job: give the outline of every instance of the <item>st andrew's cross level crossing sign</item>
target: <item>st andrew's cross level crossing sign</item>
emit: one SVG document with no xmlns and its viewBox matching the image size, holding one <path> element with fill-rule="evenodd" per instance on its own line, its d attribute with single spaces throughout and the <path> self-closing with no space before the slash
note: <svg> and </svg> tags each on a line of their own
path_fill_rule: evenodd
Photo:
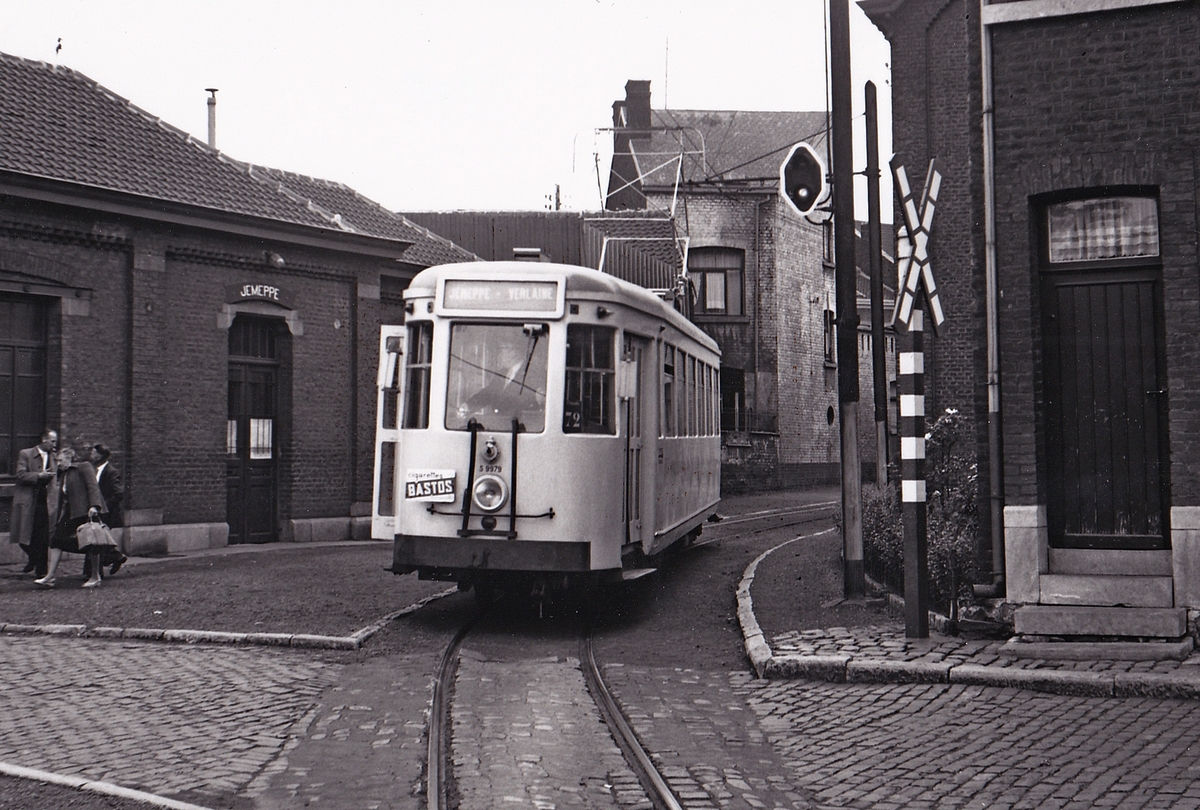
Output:
<svg viewBox="0 0 1200 810">
<path fill-rule="evenodd" d="M 919 198 L 914 195 L 902 164 L 893 159 L 891 165 L 901 203 L 904 222 L 904 235 L 898 242 L 898 272 L 899 288 L 892 320 L 893 324 L 906 330 L 910 328 L 919 288 L 923 286 L 930 313 L 930 319 L 935 332 L 945 319 L 932 271 L 928 248 L 933 217 L 942 176 L 936 171 L 934 159 L 930 161 L 925 183 Z"/>
</svg>

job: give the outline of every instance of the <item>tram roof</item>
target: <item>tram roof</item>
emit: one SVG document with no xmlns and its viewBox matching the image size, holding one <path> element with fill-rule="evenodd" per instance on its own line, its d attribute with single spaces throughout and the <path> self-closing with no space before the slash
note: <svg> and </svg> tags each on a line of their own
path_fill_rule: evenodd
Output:
<svg viewBox="0 0 1200 810">
<path fill-rule="evenodd" d="M 549 262 L 507 261 L 469 262 L 438 265 L 424 269 L 413 278 L 405 293 L 405 297 L 432 296 L 436 294 L 438 278 L 447 275 L 469 279 L 495 279 L 507 272 L 517 274 L 545 273 L 566 277 L 566 295 L 597 295 L 611 298 L 665 320 L 685 334 L 713 351 L 720 352 L 718 344 L 700 328 L 649 290 L 592 268 Z"/>
</svg>

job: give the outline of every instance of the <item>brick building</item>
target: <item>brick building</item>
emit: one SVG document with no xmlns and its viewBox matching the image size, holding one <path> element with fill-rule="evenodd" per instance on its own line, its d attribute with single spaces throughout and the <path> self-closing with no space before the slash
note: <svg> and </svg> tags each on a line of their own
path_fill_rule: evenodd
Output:
<svg viewBox="0 0 1200 810">
<path fill-rule="evenodd" d="M 836 309 L 832 222 L 826 212 L 799 218 L 778 196 L 779 168 L 792 144 L 807 140 L 820 155 L 825 153 L 827 122 L 826 112 L 760 112 L 651 109 L 649 81 L 628 81 L 625 99 L 614 103 L 614 154 L 605 206 L 611 210 L 647 210 L 671 218 L 686 253 L 693 300 L 693 318 L 721 347 L 723 492 L 835 484 L 840 478 L 840 456 L 835 328 Z M 869 298 L 869 283 L 860 279 L 860 453 L 865 479 L 876 476 Z M 889 379 L 894 379 L 893 340 L 888 335 Z"/>
<path fill-rule="evenodd" d="M 403 320 L 400 292 L 414 273 L 430 265 L 476 257 L 341 185 L 235 161 L 67 68 L 0 54 L 0 491 L 0 531 L 7 532 L 17 452 L 36 443 L 43 425 L 58 428 L 62 443 L 105 441 L 125 482 L 130 548 L 138 551 L 219 546 L 229 542 L 350 538 L 355 515 L 369 514 L 379 325 Z M 16 549 L 0 534 L 0 556 Z"/>
<path fill-rule="evenodd" d="M 859 3 L 892 43 L 895 144 L 910 171 L 935 157 L 945 178 L 933 235 L 933 261 L 951 324 L 927 358 L 933 407 L 959 406 L 976 415 L 983 499 L 992 498 L 988 559 L 1017 609 L 1017 631 L 1034 636 L 1088 636 L 1180 639 L 1200 604 L 1200 478 L 1199 407 L 1191 393 L 1200 374 L 1200 258 L 1197 251 L 1197 156 L 1200 152 L 1200 4 L 1192 0 L 1104 0 L 988 2 L 977 0 L 863 0 Z"/>
</svg>

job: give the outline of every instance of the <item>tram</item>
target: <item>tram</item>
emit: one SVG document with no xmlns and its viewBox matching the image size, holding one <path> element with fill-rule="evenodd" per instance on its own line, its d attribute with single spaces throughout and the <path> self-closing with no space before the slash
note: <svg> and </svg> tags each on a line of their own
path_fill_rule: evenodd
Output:
<svg viewBox="0 0 1200 810">
<path fill-rule="evenodd" d="M 405 325 L 382 327 L 372 526 L 372 537 L 393 541 L 393 573 L 454 582 L 481 595 L 519 587 L 538 591 L 635 577 L 652 569 L 659 554 L 675 543 L 694 541 L 720 500 L 719 349 L 715 342 L 653 292 L 592 269 L 559 264 L 508 261 L 441 265 L 419 272 L 405 292 Z"/>
</svg>

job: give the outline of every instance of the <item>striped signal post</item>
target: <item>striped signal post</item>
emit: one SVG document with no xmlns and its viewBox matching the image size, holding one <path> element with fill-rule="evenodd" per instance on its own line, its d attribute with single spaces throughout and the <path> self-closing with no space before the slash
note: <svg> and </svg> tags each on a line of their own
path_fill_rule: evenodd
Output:
<svg viewBox="0 0 1200 810">
<path fill-rule="evenodd" d="M 923 312 L 919 305 L 911 311 L 907 335 L 901 338 L 902 346 L 898 361 L 899 427 L 901 442 L 901 486 L 904 532 L 904 580 L 906 636 L 910 638 L 928 638 L 929 583 L 928 578 L 926 486 L 924 473 L 925 451 L 925 426 Z"/>
<path fill-rule="evenodd" d="M 892 323 L 901 334 L 897 384 L 900 401 L 899 429 L 901 440 L 901 487 L 904 533 L 904 575 L 906 637 L 928 638 L 929 591 L 925 465 L 924 314 L 921 297 L 928 304 L 935 332 L 945 320 L 932 271 L 928 249 L 932 223 L 941 177 L 931 159 L 924 187 L 919 198 L 914 195 L 903 166 L 894 159 L 891 164 L 904 218 L 904 236 L 898 241 L 897 258 L 899 287 Z"/>
</svg>

